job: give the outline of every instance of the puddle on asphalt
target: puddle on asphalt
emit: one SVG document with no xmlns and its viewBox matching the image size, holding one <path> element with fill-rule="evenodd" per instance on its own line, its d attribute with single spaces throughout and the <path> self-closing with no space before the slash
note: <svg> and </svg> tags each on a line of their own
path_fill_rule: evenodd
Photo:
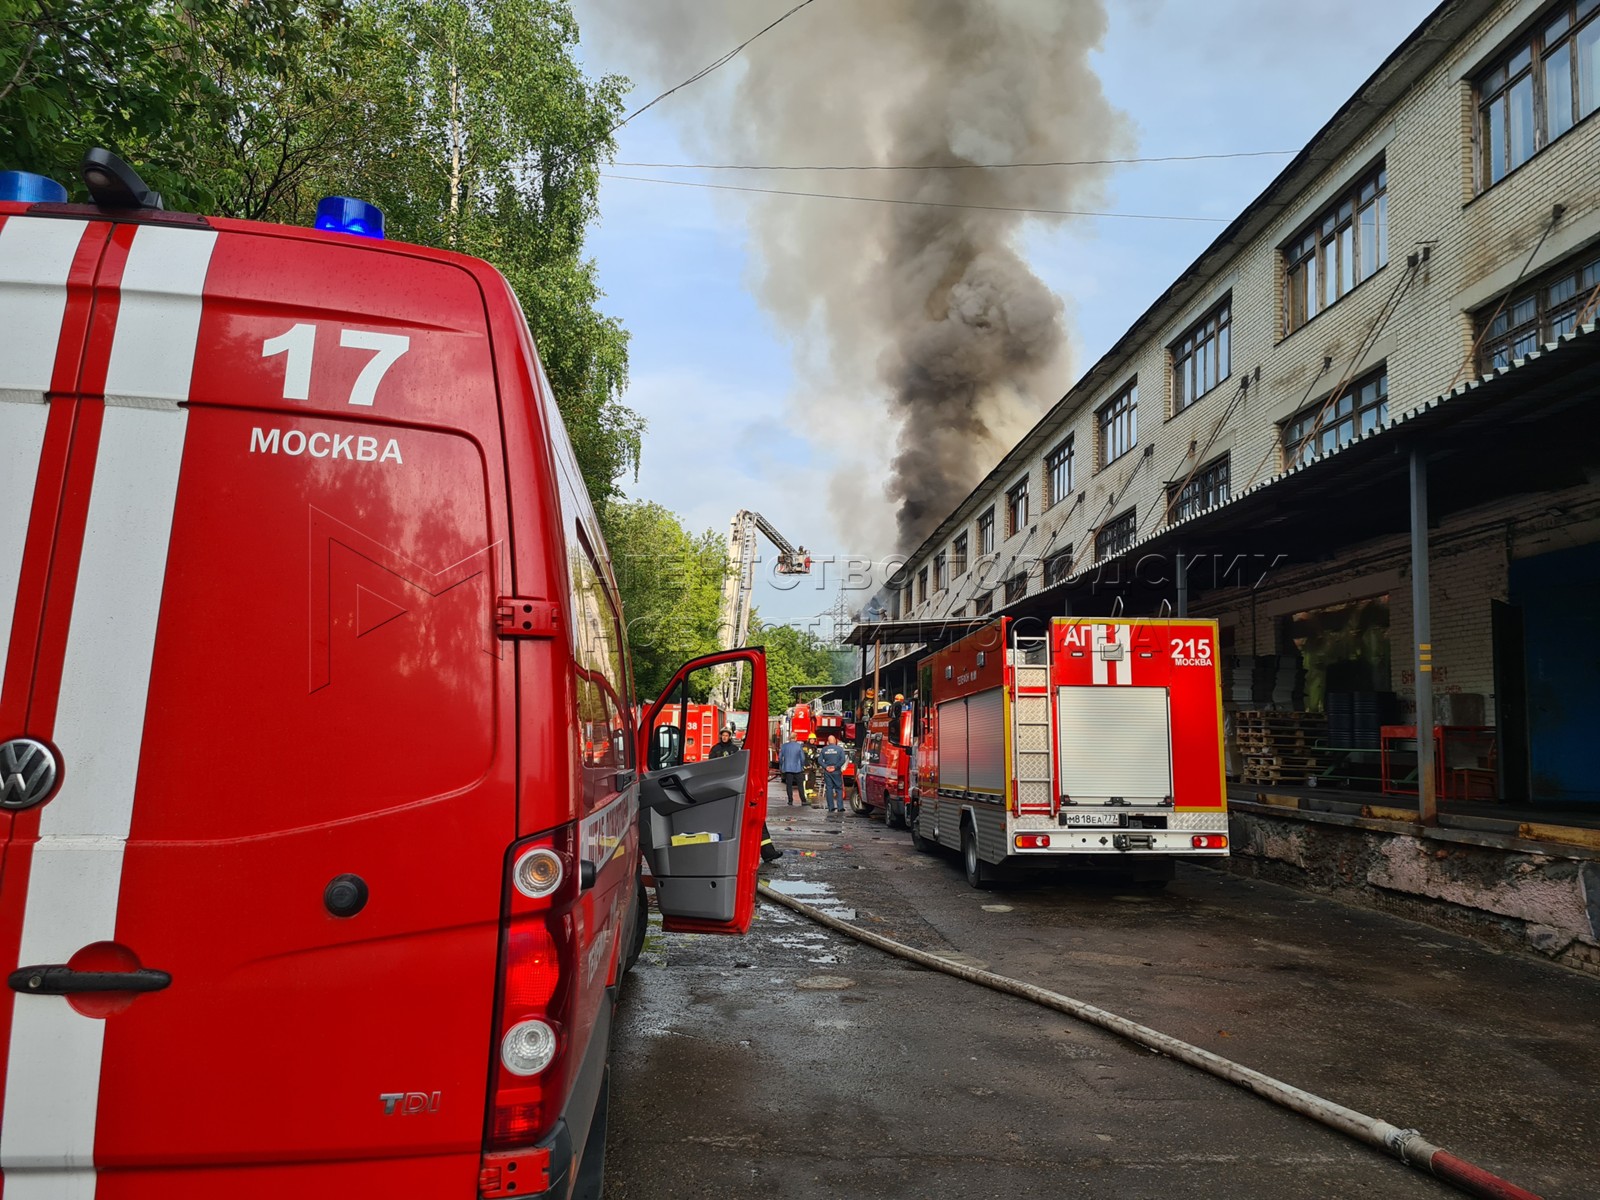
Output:
<svg viewBox="0 0 1600 1200">
<path fill-rule="evenodd" d="M 804 932 L 788 936 L 776 936 L 769 939 L 769 944 L 781 948 L 809 952 L 817 950 L 821 945 L 825 945 L 827 940 L 825 935 L 819 931 L 815 934 Z"/>
<path fill-rule="evenodd" d="M 987 904 L 981 906 L 983 911 L 990 913 L 1008 913 L 1014 911 L 1013 907 L 1009 905 L 999 904 Z"/>
<path fill-rule="evenodd" d="M 801 899 L 828 895 L 831 890 L 827 884 L 816 881 L 802 880 L 773 879 L 766 882 L 773 891 Z"/>
<path fill-rule="evenodd" d="M 767 881 L 769 887 L 774 891 L 798 900 L 830 916 L 843 920 L 856 920 L 856 909 L 841 906 L 833 896 L 831 886 L 820 881 L 775 879 Z"/>
</svg>

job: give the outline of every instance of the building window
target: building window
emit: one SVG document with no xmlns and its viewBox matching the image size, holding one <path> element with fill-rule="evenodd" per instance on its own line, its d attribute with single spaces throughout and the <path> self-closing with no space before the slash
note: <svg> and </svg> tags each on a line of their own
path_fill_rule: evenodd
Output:
<svg viewBox="0 0 1600 1200">
<path fill-rule="evenodd" d="M 1225 300 L 1169 347 L 1173 366 L 1173 413 L 1179 412 L 1206 394 L 1227 378 L 1231 372 L 1230 333 L 1231 299 Z"/>
<path fill-rule="evenodd" d="M 1134 382 L 1097 411 L 1097 425 L 1099 432 L 1101 468 L 1105 467 L 1132 449 L 1137 444 L 1137 383 Z"/>
<path fill-rule="evenodd" d="M 1227 501 L 1229 497 L 1229 457 L 1225 455 L 1200 469 L 1186 482 L 1169 490 L 1169 521 L 1178 521 L 1197 514 Z"/>
<path fill-rule="evenodd" d="M 1074 438 L 1069 436 L 1047 454 L 1045 462 L 1046 474 L 1046 492 L 1044 503 L 1046 510 L 1066 499 L 1074 490 Z"/>
<path fill-rule="evenodd" d="M 1070 576 L 1072 565 L 1072 549 L 1070 546 L 1045 560 L 1043 574 L 1045 587 L 1065 583 Z"/>
<path fill-rule="evenodd" d="M 1573 331 L 1581 319 L 1592 319 L 1600 296 L 1600 256 L 1592 256 L 1575 264 L 1567 263 L 1478 315 L 1481 340 L 1479 364 L 1482 373 L 1504 368 L 1540 346 Z"/>
<path fill-rule="evenodd" d="M 933 563 L 933 587 L 935 592 L 944 590 L 948 585 L 949 581 L 947 575 L 947 557 L 945 551 L 940 551 L 935 556 Z"/>
<path fill-rule="evenodd" d="M 919 605 L 925 603 L 928 597 L 928 568 L 925 566 L 919 569 L 917 576 L 917 601 Z"/>
<path fill-rule="evenodd" d="M 1291 333 L 1387 264 L 1388 245 L 1386 169 L 1381 165 L 1358 181 L 1285 248 L 1285 333 Z"/>
<path fill-rule="evenodd" d="M 994 553 L 994 510 L 992 506 L 978 518 L 977 527 L 978 552 L 980 557 Z"/>
<path fill-rule="evenodd" d="M 1007 538 L 1014 536 L 1027 525 L 1029 516 L 1029 479 L 1025 477 L 1006 492 Z"/>
<path fill-rule="evenodd" d="M 1096 556 L 1098 560 L 1103 560 L 1124 552 L 1132 547 L 1137 536 L 1136 511 L 1131 509 L 1106 522 L 1098 531 L 1095 538 Z"/>
<path fill-rule="evenodd" d="M 974 611 L 976 616 L 988 615 L 992 611 L 993 599 L 993 593 L 991 590 L 976 598 L 974 604 Z"/>
<path fill-rule="evenodd" d="M 1387 420 L 1387 379 L 1385 367 L 1379 370 L 1355 382 L 1338 395 L 1336 400 L 1320 402 L 1309 407 L 1285 424 L 1282 437 L 1286 467 L 1293 469 L 1372 431 Z"/>
<path fill-rule="evenodd" d="M 964 531 L 954 539 L 951 558 L 952 562 L 952 578 L 959 578 L 966 573 L 968 564 L 968 536 Z"/>
<path fill-rule="evenodd" d="M 1580 0 L 1550 8 L 1537 26 L 1477 79 L 1478 121 L 1479 191 L 1493 185 L 1596 109 L 1600 99 L 1600 2 Z"/>
<path fill-rule="evenodd" d="M 1005 603 L 1009 605 L 1023 599 L 1027 591 L 1027 574 L 1023 572 L 1015 575 L 1006 580 L 1004 585 Z"/>
</svg>

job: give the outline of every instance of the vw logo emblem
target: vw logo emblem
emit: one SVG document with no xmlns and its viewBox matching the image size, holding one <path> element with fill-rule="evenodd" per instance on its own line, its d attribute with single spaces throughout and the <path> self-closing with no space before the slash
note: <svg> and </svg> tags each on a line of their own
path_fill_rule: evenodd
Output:
<svg viewBox="0 0 1600 1200">
<path fill-rule="evenodd" d="M 58 764 L 51 749 L 39 741 L 28 738 L 16 738 L 0 744 L 0 807 L 9 810 L 25 809 L 44 801 L 53 792 L 58 776 Z"/>
</svg>

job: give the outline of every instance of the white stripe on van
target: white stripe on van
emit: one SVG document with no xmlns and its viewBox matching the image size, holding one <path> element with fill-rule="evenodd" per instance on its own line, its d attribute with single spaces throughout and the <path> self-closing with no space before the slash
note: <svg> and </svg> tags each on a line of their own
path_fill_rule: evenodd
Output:
<svg viewBox="0 0 1600 1200">
<path fill-rule="evenodd" d="M 19 962 L 24 965 L 63 963 L 86 944 L 115 939 L 123 854 L 130 829 L 154 645 L 187 421 L 187 410 L 174 406 L 186 397 L 213 234 L 143 227 L 132 243 L 125 276 L 141 286 L 123 294 L 110 367 L 126 402 L 106 408 L 95 469 L 54 732 L 67 769 L 61 792 L 44 808 L 29 879 Z M 94 1145 L 105 1022 L 77 1015 L 62 997 L 17 996 L 14 1004 L 0 1160 L 5 1172 L 5 1200 L 91 1200 L 95 1192 Z M 151 337 L 178 336 L 182 367 L 159 362 L 161 348 L 129 341 L 121 335 L 128 322 Z M 170 383 L 182 374 L 183 392 L 174 395 Z M 177 246 L 173 237 L 194 238 L 195 246 Z"/>
<path fill-rule="evenodd" d="M 187 400 L 194 363 L 201 313 L 199 298 L 216 239 L 215 232 L 155 226 L 140 228 L 121 278 L 121 302 L 105 386 L 107 404 L 140 407 L 168 407 Z"/>
<path fill-rule="evenodd" d="M 86 221 L 12 218 L 0 226 L 0 640 L 0 663 L 9 646 L 23 554 L 48 414 L 44 401 L 52 377 L 67 300 L 66 287 L 73 259 L 87 227 Z"/>
<path fill-rule="evenodd" d="M 52 378 L 67 297 L 66 285 L 71 265 L 88 225 L 86 221 L 12 217 L 0 227 L 0 402 L 42 403 Z"/>
</svg>

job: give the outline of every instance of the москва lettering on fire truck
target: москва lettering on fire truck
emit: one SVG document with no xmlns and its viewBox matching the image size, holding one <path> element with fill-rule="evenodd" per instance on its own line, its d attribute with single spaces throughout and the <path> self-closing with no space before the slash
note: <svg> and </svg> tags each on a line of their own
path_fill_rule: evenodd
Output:
<svg viewBox="0 0 1600 1200">
<path fill-rule="evenodd" d="M 281 454 L 293 457 L 304 455 L 314 458 L 326 458 L 365 462 L 393 462 L 404 464 L 397 438 L 386 438 L 380 450 L 378 438 L 365 435 L 334 434 L 324 431 L 306 432 L 299 429 L 265 429 L 254 427 L 251 432 L 249 449 L 251 453 Z"/>
</svg>

